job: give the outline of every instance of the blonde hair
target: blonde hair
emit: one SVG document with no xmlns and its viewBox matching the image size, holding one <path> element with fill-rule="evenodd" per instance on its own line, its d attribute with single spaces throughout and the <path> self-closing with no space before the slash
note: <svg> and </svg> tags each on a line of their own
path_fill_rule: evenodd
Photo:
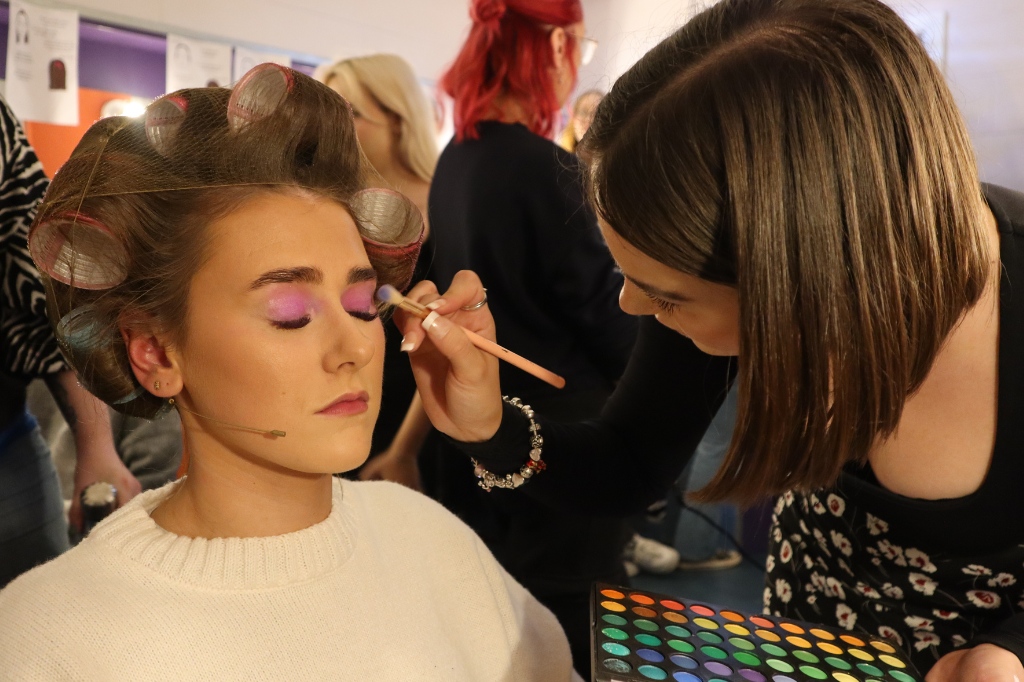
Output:
<svg viewBox="0 0 1024 682">
<path fill-rule="evenodd" d="M 566 125 L 563 129 L 558 138 L 558 144 L 569 152 L 575 153 L 580 140 L 576 138 L 575 123 L 575 119 L 579 116 L 582 106 L 586 99 L 596 97 L 599 103 L 604 96 L 602 91 L 595 89 L 590 89 L 580 94 L 575 100 L 572 109 L 571 115 Z"/>
<path fill-rule="evenodd" d="M 401 123 L 397 149 L 401 163 L 410 171 L 426 182 L 431 181 L 438 158 L 435 115 L 410 65 L 398 55 L 377 54 L 341 60 L 330 65 L 318 68 L 314 77 L 323 83 L 342 92 L 350 92 L 362 85 L 379 106 L 397 117 Z"/>
</svg>

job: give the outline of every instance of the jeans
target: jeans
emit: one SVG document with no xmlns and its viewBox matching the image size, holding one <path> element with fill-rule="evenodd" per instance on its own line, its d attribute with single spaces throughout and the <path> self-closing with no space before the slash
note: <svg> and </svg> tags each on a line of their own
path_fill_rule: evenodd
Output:
<svg viewBox="0 0 1024 682">
<path fill-rule="evenodd" d="M 679 551 L 682 560 L 695 561 L 705 559 L 721 549 L 733 549 L 733 544 L 728 538 L 691 509 L 699 511 L 730 533 L 735 536 L 737 528 L 737 511 L 734 505 L 726 503 L 703 504 L 687 503 L 680 511 L 672 544 Z M 696 449 L 693 457 L 677 483 L 681 498 L 683 494 L 700 489 L 712 479 L 722 463 L 731 441 L 736 418 L 737 392 L 734 383 Z"/>
<path fill-rule="evenodd" d="M 58 478 L 47 446 L 41 435 L 35 419 L 26 412 L 0 433 L 0 589 L 22 573 L 57 556 L 69 548 L 68 530 Z"/>
</svg>

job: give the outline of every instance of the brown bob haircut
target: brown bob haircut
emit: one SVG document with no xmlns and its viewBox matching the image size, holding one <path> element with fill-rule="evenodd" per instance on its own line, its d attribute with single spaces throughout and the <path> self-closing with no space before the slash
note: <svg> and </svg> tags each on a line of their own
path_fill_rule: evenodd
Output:
<svg viewBox="0 0 1024 682">
<path fill-rule="evenodd" d="M 599 215 L 623 238 L 648 256 L 679 271 L 738 288 L 740 310 L 739 402 L 734 439 L 721 470 L 697 497 L 707 500 L 730 498 L 744 502 L 789 490 L 813 490 L 833 485 L 847 462 L 864 461 L 873 444 L 895 432 L 907 398 L 921 385 L 947 335 L 981 295 L 989 278 L 988 253 L 979 227 L 984 201 L 967 132 L 943 78 L 915 35 L 890 8 L 875 0 L 724 0 L 701 13 L 653 49 L 619 79 L 599 107 L 581 147 L 590 197 Z"/>
</svg>

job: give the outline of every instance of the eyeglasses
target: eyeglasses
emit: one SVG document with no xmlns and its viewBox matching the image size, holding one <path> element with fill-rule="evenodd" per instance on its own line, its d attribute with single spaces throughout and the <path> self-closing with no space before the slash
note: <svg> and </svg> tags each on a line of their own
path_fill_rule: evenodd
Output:
<svg viewBox="0 0 1024 682">
<path fill-rule="evenodd" d="M 580 36 L 569 31 L 565 31 L 577 41 L 580 49 L 580 65 L 584 66 L 590 63 L 595 55 L 598 44 L 596 39 L 586 36 Z M 541 28 L 548 32 L 552 31 L 558 27 L 548 24 L 540 24 Z"/>
<path fill-rule="evenodd" d="M 595 55 L 598 45 L 598 41 L 593 38 L 585 36 L 577 37 L 581 52 L 581 66 L 584 66 L 590 63 Z"/>
</svg>

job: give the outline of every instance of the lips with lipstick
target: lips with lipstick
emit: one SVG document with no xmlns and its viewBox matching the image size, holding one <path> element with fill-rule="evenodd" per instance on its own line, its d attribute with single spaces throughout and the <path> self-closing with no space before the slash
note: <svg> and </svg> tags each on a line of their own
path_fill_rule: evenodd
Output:
<svg viewBox="0 0 1024 682">
<path fill-rule="evenodd" d="M 327 406 L 316 413 L 328 416 L 349 416 L 364 413 L 368 408 L 369 396 L 367 392 L 362 391 L 343 394 Z"/>
</svg>

